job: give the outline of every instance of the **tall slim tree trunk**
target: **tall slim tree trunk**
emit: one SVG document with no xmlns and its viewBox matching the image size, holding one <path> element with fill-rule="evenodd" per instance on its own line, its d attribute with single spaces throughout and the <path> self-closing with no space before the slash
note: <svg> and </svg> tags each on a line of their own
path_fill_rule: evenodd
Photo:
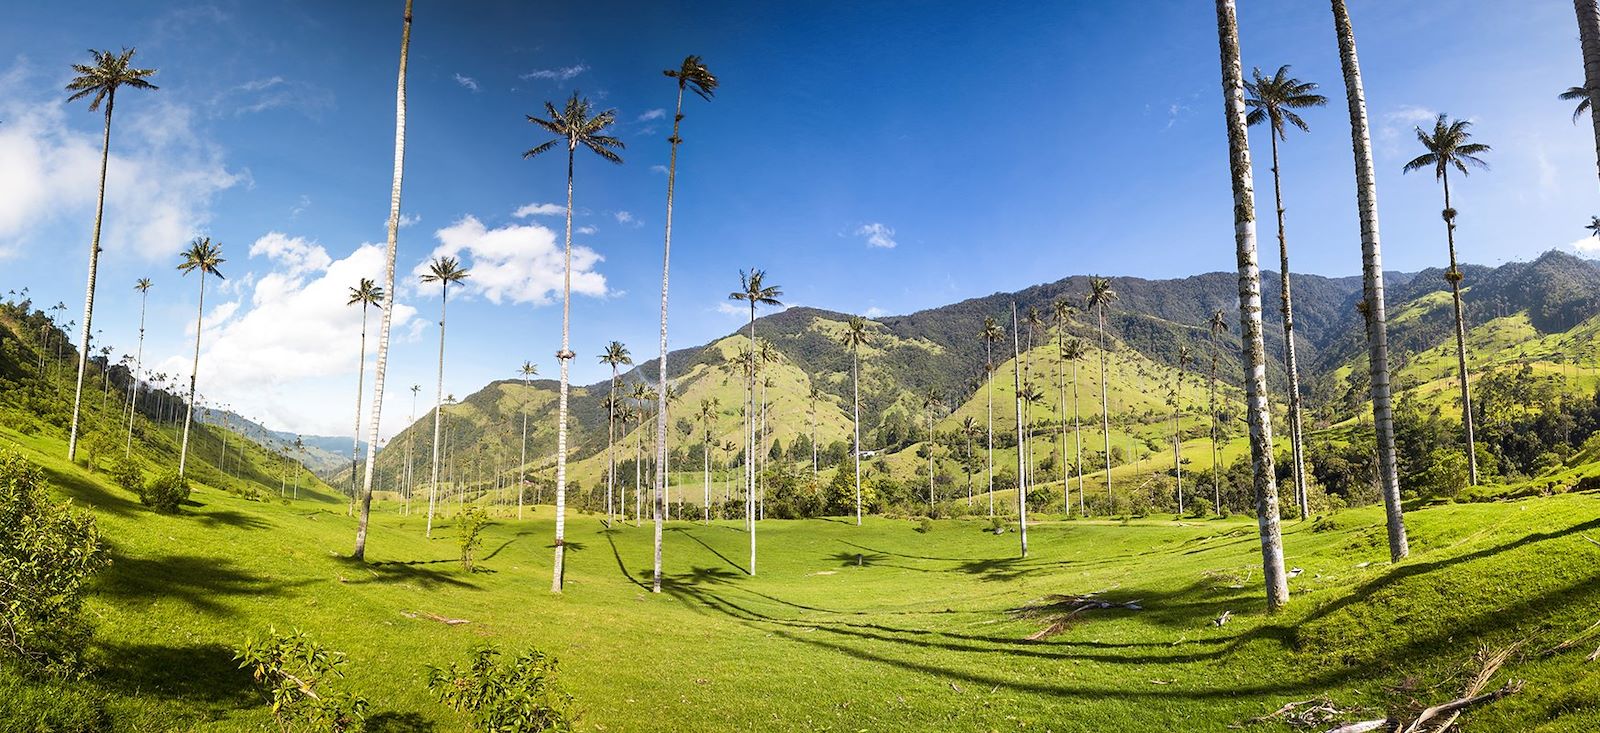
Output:
<svg viewBox="0 0 1600 733">
<path fill-rule="evenodd" d="M 570 349 L 571 255 L 571 241 L 573 206 L 573 178 L 575 151 L 575 141 L 569 140 L 569 155 L 563 277 L 562 345 L 557 357 L 560 363 L 558 409 L 557 471 L 555 491 L 556 506 L 552 592 L 561 594 L 564 584 L 566 482 L 569 382 L 570 361 L 574 356 Z"/>
<path fill-rule="evenodd" d="M 529 387 L 528 375 L 524 374 L 524 390 L 522 406 L 522 433 L 520 447 L 521 454 L 518 469 L 517 496 L 518 520 L 523 519 L 524 500 L 523 496 L 526 485 L 526 456 L 528 423 L 527 398 Z"/>
<path fill-rule="evenodd" d="M 1451 287 L 1453 302 L 1460 385 L 1462 418 L 1467 446 L 1466 454 L 1469 473 L 1469 485 L 1476 486 L 1478 482 L 1478 475 L 1475 451 L 1475 437 L 1470 395 L 1465 336 L 1464 317 L 1460 286 L 1462 275 L 1458 267 L 1454 243 L 1455 212 L 1451 206 L 1447 170 L 1442 177 L 1445 207 L 1442 215 L 1446 223 L 1449 258 L 1449 269 L 1445 276 Z"/>
<path fill-rule="evenodd" d="M 1174 437 L 1173 441 L 1175 474 L 1176 478 L 1176 492 L 1178 512 L 1181 516 L 1184 510 L 1182 478 L 1180 421 L 1181 415 L 1181 395 L 1183 376 L 1183 370 L 1180 364 L 1176 379 L 1176 384 L 1174 394 L 1174 405 L 1173 421 Z"/>
<path fill-rule="evenodd" d="M 1067 455 L 1066 426 L 1065 414 L 1066 410 L 1065 376 L 1066 368 L 1065 359 L 1063 354 L 1065 342 L 1065 324 L 1058 326 L 1058 411 L 1059 429 L 1058 434 L 1060 445 L 1061 463 L 1060 463 L 1063 488 L 1063 508 L 1064 514 L 1070 512 L 1071 503 L 1070 498 L 1070 478 Z"/>
<path fill-rule="evenodd" d="M 1025 439 L 1023 424 L 1023 401 L 1021 395 L 1021 356 L 1018 352 L 1020 338 L 1017 329 L 1018 323 L 1015 303 L 1012 303 L 1014 358 L 1018 367 L 1014 372 L 1015 406 L 1019 449 L 1018 454 L 1018 474 L 1019 478 L 1017 495 L 1019 518 L 1019 537 L 1021 557 L 1026 558 L 1028 553 L 1027 540 L 1027 529 L 1026 500 L 1027 488 L 1022 478 L 1026 470 L 1025 458 L 1021 447 Z"/>
<path fill-rule="evenodd" d="M 622 504 L 621 500 L 614 501 L 614 496 L 616 465 L 614 450 L 615 436 L 615 422 L 617 386 L 619 377 L 617 364 L 613 363 L 608 402 L 608 442 L 607 455 L 608 461 L 607 498 L 606 496 L 608 522 L 617 522 L 617 513 L 616 508 Z"/>
<path fill-rule="evenodd" d="M 114 89 L 107 94 L 103 135 L 102 158 L 98 190 L 96 217 L 93 228 L 87 278 L 84 314 L 81 331 L 78 371 L 69 439 L 68 460 L 74 462 L 78 436 L 83 382 L 87 367 L 90 345 L 91 325 L 97 278 L 98 255 L 101 251 L 100 238 L 103 216 L 112 114 L 115 93 Z M 202 282 L 206 273 L 202 271 Z"/>
<path fill-rule="evenodd" d="M 445 333 L 448 281 L 442 281 L 440 340 L 438 354 L 437 383 L 433 446 L 433 463 L 426 531 L 426 536 L 430 538 L 436 504 L 437 485 L 439 480 L 441 447 L 440 439 L 443 421 L 443 380 Z"/>
<path fill-rule="evenodd" d="M 1285 210 L 1282 202 L 1277 137 L 1275 133 L 1270 133 L 1276 218 L 1280 261 L 1280 284 L 1281 310 L 1285 340 L 1285 364 L 1288 380 L 1291 451 L 1293 463 L 1292 470 L 1296 501 L 1302 521 L 1309 516 L 1309 501 L 1304 472 L 1304 452 L 1302 438 L 1301 398 L 1293 326 L 1293 313 L 1290 270 L 1285 229 Z"/>
<path fill-rule="evenodd" d="M 1398 486 L 1390 382 L 1381 248 L 1376 190 L 1366 106 L 1353 30 L 1344 0 L 1330 0 L 1338 43 L 1351 123 L 1356 190 L 1363 255 L 1363 311 L 1367 332 L 1370 382 L 1380 482 L 1385 503 L 1388 540 L 1392 562 L 1406 557 L 1409 551 Z"/>
<path fill-rule="evenodd" d="M 355 415 L 355 424 L 351 458 L 351 474 L 350 497 L 347 509 L 347 515 L 353 514 L 358 492 L 358 487 L 356 474 L 359 463 L 358 458 L 359 454 L 361 427 L 361 409 L 364 386 L 366 331 L 367 333 L 367 305 L 363 301 L 362 308 L 362 317 L 361 338 L 358 363 L 358 385 Z"/>
<path fill-rule="evenodd" d="M 667 416 L 668 290 L 676 156 L 681 139 L 679 133 L 682 116 L 682 104 L 683 88 L 681 83 L 677 97 L 668 173 L 667 205 L 663 254 L 663 271 L 661 301 L 660 344 L 657 415 L 657 471 L 655 505 L 654 562 L 652 592 L 660 593 L 662 578 L 662 551 L 663 497 L 666 490 L 667 474 Z"/>
<path fill-rule="evenodd" d="M 1220 515 L 1222 508 L 1220 497 L 1220 478 L 1222 470 L 1218 446 L 1219 430 L 1217 411 L 1216 389 L 1218 374 L 1218 347 L 1215 330 L 1211 335 L 1212 352 L 1210 359 L 1211 368 L 1208 389 L 1208 406 L 1210 421 L 1210 436 L 1214 498 L 1214 508 Z"/>
<path fill-rule="evenodd" d="M 387 237 L 384 302 L 375 366 L 374 392 L 371 417 L 369 421 L 367 455 L 362 486 L 362 505 L 354 554 L 355 559 L 364 559 L 365 542 L 369 517 L 384 389 L 395 292 L 395 267 L 399 223 L 404 151 L 406 73 L 412 16 L 412 0 L 407 0 L 404 13 L 397 87 L 395 148 L 390 216 L 387 225 Z"/>
<path fill-rule="evenodd" d="M 750 552 L 749 575 L 754 576 L 756 572 L 756 524 L 754 520 L 754 484 L 755 480 L 753 458 L 755 443 L 755 382 L 757 350 L 755 323 L 756 302 L 753 298 L 750 302 L 750 321 L 749 325 L 750 347 L 747 377 L 748 387 L 746 413 L 746 452 L 744 466 L 746 482 L 745 489 L 745 511 L 750 543 Z"/>
<path fill-rule="evenodd" d="M 1075 448 L 1075 464 L 1079 487 L 1079 505 L 1080 515 L 1086 514 L 1085 484 L 1083 470 L 1082 443 L 1081 428 L 1079 418 L 1078 385 L 1078 362 L 1075 358 L 1072 363 L 1073 429 Z"/>
<path fill-rule="evenodd" d="M 205 268 L 197 268 L 200 276 L 199 295 L 199 300 L 197 312 L 197 329 L 193 362 L 188 396 L 185 415 L 179 469 L 180 477 L 185 475 L 186 459 L 195 399 L 198 367 L 203 323 L 204 286 L 207 273 Z"/>
<path fill-rule="evenodd" d="M 135 360 L 134 372 L 130 381 L 129 414 L 125 452 L 125 457 L 131 456 L 131 446 L 134 420 L 137 405 L 139 381 L 139 376 L 142 371 L 142 343 L 145 333 L 145 318 L 147 299 L 147 291 L 141 291 L 141 305 L 138 343 Z"/>
<path fill-rule="evenodd" d="M 1107 510 L 1109 516 L 1115 514 L 1115 510 L 1112 480 L 1111 450 L 1109 428 L 1109 407 L 1106 371 L 1107 349 L 1104 325 L 1104 303 L 1097 307 L 1097 326 L 1100 342 L 1100 384 L 1102 396 L 1102 423 L 1106 480 L 1108 503 Z"/>
<path fill-rule="evenodd" d="M 818 464 L 817 431 L 817 417 L 815 397 L 813 396 L 811 400 L 811 424 L 811 447 L 813 466 L 813 479 L 817 477 L 819 471 Z"/>
<path fill-rule="evenodd" d="M 1597 165 L 1600 165 L 1600 112 L 1600 80 L 1600 11 L 1595 0 L 1574 0 L 1583 60 L 1585 84 L 1590 104 L 1590 116 L 1594 132 L 1597 156 Z"/>
<path fill-rule="evenodd" d="M 859 406 L 859 362 L 858 347 L 852 346 L 853 417 L 853 431 L 854 478 L 856 498 L 856 511 L 857 527 L 862 525 L 862 504 L 860 459 L 861 452 Z"/>
<path fill-rule="evenodd" d="M 929 422 L 929 435 L 927 447 L 928 460 L 929 495 L 930 511 L 930 517 L 934 511 L 935 505 L 934 466 L 933 449 L 934 451 L 934 416 L 932 407 L 930 406 L 928 414 Z"/>
<path fill-rule="evenodd" d="M 706 425 L 703 444 L 703 466 L 704 486 L 703 509 L 703 523 L 709 526 L 711 493 L 711 466 L 710 426 Z"/>
<path fill-rule="evenodd" d="M 1260 532 L 1268 611 L 1276 611 L 1288 602 L 1287 579 L 1284 570 L 1277 488 L 1272 448 L 1271 417 L 1266 386 L 1265 352 L 1261 311 L 1260 277 L 1257 257 L 1251 163 L 1247 134 L 1237 22 L 1234 0 L 1216 0 L 1224 102 L 1229 144 L 1241 316 L 1241 335 L 1245 344 L 1246 394 L 1258 522 Z"/>
<path fill-rule="evenodd" d="M 994 444 L 993 421 L 993 373 L 994 369 L 992 351 L 992 342 L 985 337 L 987 357 L 986 368 L 988 385 L 986 391 L 987 404 L 986 409 L 987 430 L 988 516 L 993 519 L 994 513 L 994 465 L 993 458 Z"/>
</svg>

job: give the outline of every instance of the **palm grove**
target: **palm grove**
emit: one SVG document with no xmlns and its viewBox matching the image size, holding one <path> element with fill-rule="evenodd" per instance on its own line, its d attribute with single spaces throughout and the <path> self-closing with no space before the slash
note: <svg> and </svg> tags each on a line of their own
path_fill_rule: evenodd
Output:
<svg viewBox="0 0 1600 733">
<path fill-rule="evenodd" d="M 554 449 L 530 451 L 530 397 L 537 368 L 522 355 L 520 403 L 503 429 L 517 450 L 495 459 L 489 484 L 456 480 L 464 448 L 451 441 L 450 398 L 445 394 L 446 316 L 452 288 L 471 287 L 470 264 L 445 256 L 430 262 L 420 283 L 439 292 L 437 379 L 426 458 L 427 534 L 447 507 L 440 490 L 450 485 L 462 510 L 468 500 L 500 506 L 550 503 L 555 509 L 552 592 L 563 592 L 569 505 L 602 509 L 607 525 L 624 526 L 632 499 L 633 522 L 653 524 L 652 592 L 662 592 L 664 523 L 737 519 L 749 538 L 748 574 L 756 574 L 760 523 L 788 517 L 901 513 L 932 517 L 981 514 L 999 530 L 1014 516 L 1023 556 L 1030 511 L 1072 517 L 1244 511 L 1257 519 L 1268 608 L 1288 602 L 1281 523 L 1329 510 L 1333 492 L 1352 504 L 1370 493 L 1386 507 L 1389 554 L 1397 561 L 1408 553 L 1401 494 L 1439 484 L 1470 487 L 1509 471 L 1531 472 L 1549 451 L 1515 444 L 1522 425 L 1495 409 L 1519 388 L 1496 373 L 1475 380 L 1463 296 L 1468 275 L 1455 256 L 1458 216 L 1450 195 L 1491 149 L 1472 138 L 1470 122 L 1443 116 L 1415 133 L 1420 152 L 1403 170 L 1432 172 L 1442 192 L 1459 424 L 1398 393 L 1391 361 L 1370 131 L 1353 28 L 1343 0 L 1331 0 L 1333 38 L 1340 58 L 1352 145 L 1353 196 L 1360 240 L 1365 372 L 1351 377 L 1354 406 L 1371 412 L 1341 445 L 1318 439 L 1302 378 L 1290 275 L 1290 216 L 1279 166 L 1292 162 L 1291 130 L 1311 134 L 1332 123 L 1311 115 L 1329 101 L 1287 64 L 1246 72 L 1233 1 L 1217 0 L 1216 9 L 1239 300 L 1179 326 L 1191 334 L 1163 360 L 1145 359 L 1116 324 L 1144 317 L 1122 303 L 1117 280 L 1096 276 L 1039 304 L 991 303 L 960 325 L 973 358 L 960 378 L 932 376 L 913 390 L 896 390 L 885 376 L 903 339 L 885 324 L 855 315 L 836 322 L 820 349 L 838 370 L 802 368 L 789 331 L 780 342 L 758 333 L 761 309 L 782 307 L 783 290 L 758 266 L 741 271 L 730 295 L 749 315 L 736 354 L 718 366 L 738 379 L 741 399 L 680 405 L 684 368 L 669 364 L 668 300 L 678 153 L 693 136 L 693 116 L 715 97 L 720 80 L 693 54 L 663 72 L 662 93 L 673 95 L 655 374 L 645 376 L 625 344 L 611 340 L 596 357 L 611 373 L 598 409 L 604 427 L 600 479 L 589 491 L 570 478 L 569 467 L 588 447 L 570 441 L 573 344 L 600 341 L 592 333 L 574 336 L 571 309 L 573 211 L 579 200 L 579 160 L 623 164 L 614 111 L 597 108 L 578 91 L 525 120 L 543 136 L 521 155 L 536 162 L 567 152 L 561 340 L 551 349 L 558 368 L 554 413 Z M 348 303 L 361 311 L 355 426 L 347 478 L 350 510 L 357 522 L 354 557 L 365 558 L 374 493 L 388 483 L 410 512 L 413 458 L 424 454 L 407 431 L 405 472 L 380 476 L 377 458 L 394 305 L 405 147 L 406 73 L 412 18 L 409 0 L 403 17 L 396 96 L 394 160 L 384 273 L 351 284 Z M 105 116 L 101 175 L 79 336 L 68 457 L 76 460 L 87 377 L 98 365 L 110 400 L 110 352 L 92 360 L 91 328 L 113 107 L 118 89 L 156 89 L 129 51 L 94 53 L 67 88 Z M 200 236 L 185 250 L 179 268 L 199 294 L 194 353 L 187 383 L 162 391 L 158 409 L 183 418 L 175 471 L 183 478 L 199 391 L 206 281 L 222 277 L 222 245 Z M 1281 357 L 1270 356 L 1258 249 L 1252 125 L 1265 134 L 1271 155 Z M 1559 96 L 1578 103 L 1574 121 L 1593 108 L 1600 89 L 1600 42 L 1591 2 L 1577 1 L 1586 79 Z M 153 397 L 159 376 L 143 373 L 142 309 L 139 344 L 127 373 L 125 443 L 134 444 L 136 402 Z M 807 426 L 780 444 L 785 375 L 803 374 Z M 825 446 L 818 429 L 821 411 L 842 415 L 847 428 Z M 1596 423 L 1582 399 L 1553 398 L 1577 425 Z M 378 316 L 373 383 L 366 381 L 368 312 Z M 1231 464 L 1220 455 L 1241 424 L 1248 450 Z M 1128 384 L 1159 385 L 1160 410 L 1129 393 Z M 673 497 L 675 468 L 700 489 Z M 1274 437 L 1275 409 L 1287 424 L 1282 441 Z M 1293 488 L 1292 500 L 1279 502 L 1279 481 Z M 153 281 L 141 278 L 136 289 L 147 296 Z"/>
</svg>

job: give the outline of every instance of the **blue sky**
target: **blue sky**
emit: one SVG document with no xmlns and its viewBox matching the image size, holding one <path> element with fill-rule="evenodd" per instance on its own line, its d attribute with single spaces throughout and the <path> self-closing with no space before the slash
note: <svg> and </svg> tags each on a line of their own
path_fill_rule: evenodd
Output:
<svg viewBox="0 0 1600 733">
<path fill-rule="evenodd" d="M 713 103 L 687 99 L 674 234 L 672 331 L 677 348 L 725 334 L 739 323 L 724 301 L 742 266 L 766 268 L 791 303 L 869 314 L 900 313 L 1085 272 L 1170 278 L 1234 266 L 1213 8 L 1209 2 L 1035 3 L 976 11 L 972 3 L 452 3 L 418 0 L 411 52 L 400 297 L 383 433 L 390 435 L 410 412 L 409 384 L 424 384 L 421 413 L 432 398 L 439 298 L 408 275 L 439 248 L 461 253 L 477 277 L 451 299 L 446 390 L 461 397 L 531 358 L 551 377 L 559 334 L 559 216 L 541 214 L 564 197 L 563 160 L 519 157 L 544 138 L 523 117 L 577 90 L 617 112 L 626 165 L 580 157 L 576 184 L 581 271 L 573 311 L 576 382 L 600 380 L 599 346 L 619 338 L 641 359 L 654 355 L 672 83 L 659 73 L 689 53 L 699 53 L 724 82 Z M 350 432 L 360 315 L 340 297 L 356 277 L 377 275 L 388 210 L 400 0 L 380 2 L 28 3 L 9 9 L 0 47 L 0 287 L 21 288 L 79 319 L 101 120 L 59 91 L 87 49 L 134 46 L 162 89 L 119 96 L 96 324 L 119 353 L 131 353 L 139 314 L 133 279 L 153 276 L 146 355 L 154 369 L 187 375 L 197 284 L 173 270 L 181 246 L 202 232 L 224 245 L 227 286 L 208 292 L 200 392 L 278 428 L 320 433 Z M 1555 95 L 1582 77 L 1571 5 L 1561 1 L 1400 3 L 1352 1 L 1376 143 L 1386 267 L 1410 270 L 1443 264 L 1439 190 L 1431 176 L 1399 172 L 1417 150 L 1410 130 L 1440 112 L 1472 119 L 1494 169 L 1454 182 L 1462 260 L 1486 265 L 1584 245 L 1582 226 L 1597 207 L 1592 134 Z M 1240 8 L 1245 67 L 1292 64 L 1296 76 L 1321 83 L 1331 106 L 1304 113 L 1312 129 L 1284 143 L 1284 182 L 1295 271 L 1353 275 L 1360 265 L 1339 65 L 1326 3 L 1246 2 Z M 1253 133 L 1260 215 L 1271 222 L 1266 136 Z"/>
</svg>

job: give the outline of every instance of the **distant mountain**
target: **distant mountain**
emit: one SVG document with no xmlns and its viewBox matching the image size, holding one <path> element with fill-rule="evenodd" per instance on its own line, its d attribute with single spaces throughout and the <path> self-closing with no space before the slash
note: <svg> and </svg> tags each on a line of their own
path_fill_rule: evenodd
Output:
<svg viewBox="0 0 1600 733">
<path fill-rule="evenodd" d="M 352 438 L 345 436 L 328 436 L 302 435 L 290 432 L 273 430 L 259 423 L 227 410 L 205 408 L 197 411 L 196 416 L 201 421 L 233 430 L 258 443 L 273 449 L 291 448 L 299 438 L 303 447 L 299 457 L 303 465 L 319 475 L 329 476 L 349 467 Z M 367 442 L 361 441 L 358 453 L 365 453 Z"/>
</svg>

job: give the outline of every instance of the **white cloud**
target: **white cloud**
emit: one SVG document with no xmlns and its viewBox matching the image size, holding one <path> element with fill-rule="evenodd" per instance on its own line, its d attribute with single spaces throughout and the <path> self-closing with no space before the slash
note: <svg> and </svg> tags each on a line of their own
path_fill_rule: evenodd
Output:
<svg viewBox="0 0 1600 733">
<path fill-rule="evenodd" d="M 575 229 L 575 233 L 582 235 L 592 235 L 598 232 L 597 227 L 591 226 L 580 226 Z"/>
<path fill-rule="evenodd" d="M 463 258 L 471 273 L 464 285 L 465 294 L 479 295 L 496 304 L 505 302 L 541 305 L 550 303 L 561 292 L 563 273 L 563 248 L 554 230 L 533 224 L 488 229 L 475 217 L 467 216 L 435 233 L 440 243 L 428 257 L 452 256 Z M 601 297 L 608 294 L 605 278 L 594 267 L 604 259 L 588 247 L 574 246 L 572 253 L 572 291 L 578 294 Z M 428 261 L 423 261 L 414 268 L 413 275 L 418 278 L 427 271 Z"/>
<path fill-rule="evenodd" d="M 876 306 L 867 308 L 863 315 L 869 319 L 874 319 L 883 317 L 890 314 L 885 310 Z"/>
<path fill-rule="evenodd" d="M 651 172 L 658 173 L 662 175 L 666 175 L 670 172 L 667 167 L 662 165 L 652 165 L 648 168 Z"/>
<path fill-rule="evenodd" d="M 1600 252 L 1600 237 L 1592 236 L 1587 236 L 1570 243 L 1568 247 L 1580 253 L 1588 254 Z"/>
<path fill-rule="evenodd" d="M 250 248 L 251 257 L 265 259 L 271 268 L 254 281 L 247 303 L 236 300 L 219 305 L 205 317 L 199 376 L 200 390 L 211 403 L 229 403 L 242 413 L 291 430 L 334 435 L 349 434 L 353 399 L 348 396 L 354 385 L 362 317 L 361 308 L 347 305 L 349 288 L 362 277 L 381 278 L 386 254 L 382 245 L 364 244 L 345 258 L 334 260 L 320 244 L 274 232 L 259 238 Z M 397 333 L 413 332 L 426 321 L 416 318 L 416 308 L 399 302 L 394 306 L 393 327 Z M 152 369 L 186 376 L 190 373 L 190 355 L 179 353 L 156 361 Z M 379 312 L 371 309 L 368 314 L 368 365 L 375 357 Z M 388 419 L 391 433 L 401 421 Z"/>
<path fill-rule="evenodd" d="M 866 237 L 868 246 L 878 248 L 893 248 L 897 246 L 897 242 L 894 238 L 896 232 L 893 228 L 881 223 L 874 222 L 860 226 L 854 233 L 857 237 Z"/>
<path fill-rule="evenodd" d="M 523 80 L 535 79 L 561 81 L 568 81 L 580 75 L 590 68 L 582 63 L 570 66 L 548 69 L 540 69 L 531 71 L 520 76 Z"/>
<path fill-rule="evenodd" d="M 286 79 L 280 75 L 249 81 L 223 91 L 210 100 L 209 111 L 214 116 L 230 115 L 235 117 L 277 109 L 291 109 L 313 118 L 319 118 L 321 114 L 336 106 L 336 97 L 332 91 L 311 83 Z"/>
<path fill-rule="evenodd" d="M 454 79 L 459 85 L 474 92 L 480 91 L 479 83 L 474 78 L 466 76 L 459 73 L 454 73 Z"/>
<path fill-rule="evenodd" d="M 1415 127 L 1424 126 L 1436 119 L 1438 113 L 1431 109 L 1415 105 L 1402 105 L 1382 115 L 1382 122 L 1377 133 L 1378 149 L 1386 156 L 1394 156 L 1400 154 L 1400 148 L 1402 137 L 1409 138 L 1409 134 Z"/>
<path fill-rule="evenodd" d="M 744 318 L 748 317 L 748 310 L 747 306 L 738 305 L 732 301 L 725 300 L 717 303 L 714 309 L 717 313 L 733 317 Z"/>
<path fill-rule="evenodd" d="M 226 168 L 220 148 L 194 129 L 192 109 L 162 101 L 154 95 L 127 92 L 117 108 L 108 173 L 106 211 L 101 245 L 112 255 L 131 252 L 149 260 L 171 255 L 203 230 L 210 221 L 212 199 L 218 192 L 249 181 L 247 175 Z M 33 239 L 47 225 L 61 221 L 82 222 L 85 233 L 94 214 L 101 153 L 101 117 L 87 113 L 84 105 L 63 105 L 54 97 L 33 100 L 22 86 L 28 70 L 18 67 L 0 75 L 0 176 L 0 258 L 23 246 L 48 246 Z M 95 120 L 92 124 L 68 115 L 80 115 Z"/>
<path fill-rule="evenodd" d="M 629 211 L 623 210 L 612 213 L 615 219 L 620 224 L 632 224 L 636 221 L 634 216 Z"/>
<path fill-rule="evenodd" d="M 526 218 L 532 216 L 542 216 L 561 215 L 565 213 L 565 207 L 554 203 L 539 203 L 535 202 L 524 205 L 516 209 L 513 213 L 514 218 Z"/>
<path fill-rule="evenodd" d="M 658 108 L 648 110 L 637 117 L 636 122 L 645 122 L 665 118 L 667 113 L 664 109 Z"/>
<path fill-rule="evenodd" d="M 420 215 L 408 214 L 402 213 L 398 222 L 398 226 L 401 228 L 406 228 L 418 223 L 423 219 Z"/>
</svg>

